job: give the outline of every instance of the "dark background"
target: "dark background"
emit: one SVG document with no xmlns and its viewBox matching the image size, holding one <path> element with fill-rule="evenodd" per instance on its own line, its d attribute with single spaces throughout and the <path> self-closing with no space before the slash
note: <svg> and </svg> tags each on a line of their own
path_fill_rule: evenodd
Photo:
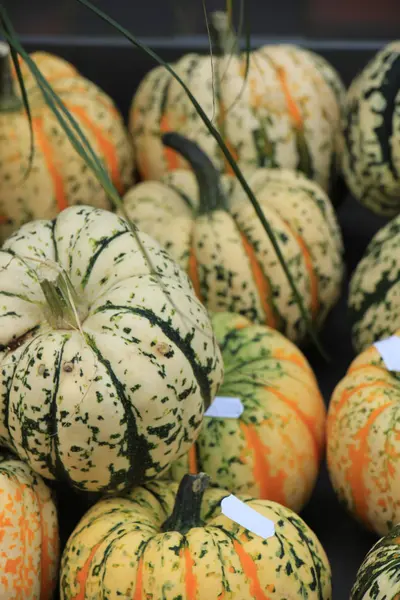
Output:
<svg viewBox="0 0 400 600">
<path fill-rule="evenodd" d="M 257 46 L 263 43 L 292 42 L 305 46 L 322 54 L 336 67 L 347 84 L 366 63 L 388 40 L 396 38 L 400 25 L 400 0 L 304 0 L 244 0 L 252 34 L 251 44 Z M 94 80 L 111 95 L 126 116 L 133 93 L 144 75 L 155 63 L 140 51 L 135 49 L 110 27 L 74 0 L 33 0 L 17 0 L 7 0 L 5 4 L 16 29 L 28 50 L 44 49 L 60 54 L 75 64 L 83 74 Z M 187 51 L 207 52 L 208 46 L 202 0 L 98 0 L 96 4 L 160 54 L 166 61 L 174 61 Z M 345 373 L 353 357 L 346 309 L 347 281 L 372 236 L 386 221 L 371 214 L 347 195 L 338 212 L 346 247 L 347 279 L 340 302 L 331 313 L 321 338 L 331 357 L 331 363 L 325 363 L 311 347 L 305 352 L 314 367 L 327 404 L 334 387 Z M 331 488 L 325 466 L 323 465 L 318 483 L 312 498 L 302 515 L 319 537 L 327 552 L 333 570 L 334 600 L 347 599 L 359 565 L 377 537 L 368 533 L 341 509 Z M 60 510 L 63 521 L 63 540 L 70 533 L 86 504 L 62 487 L 59 491 Z M 207 11 L 224 8 L 225 0 L 206 0 Z M 235 0 L 235 14 L 237 18 L 239 2 Z"/>
</svg>

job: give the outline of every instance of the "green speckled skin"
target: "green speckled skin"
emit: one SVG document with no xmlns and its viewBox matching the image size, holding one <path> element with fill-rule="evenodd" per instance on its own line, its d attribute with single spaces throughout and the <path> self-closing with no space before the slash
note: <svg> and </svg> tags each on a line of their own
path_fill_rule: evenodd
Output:
<svg viewBox="0 0 400 600">
<path fill-rule="evenodd" d="M 155 270 L 151 270 L 135 237 L 124 220 L 108 211 L 86 207 L 69 207 L 53 221 L 35 221 L 22 227 L 6 241 L 0 254 L 0 345 L 1 351 L 0 442 L 12 448 L 44 477 L 68 481 L 81 490 L 102 491 L 140 483 L 165 470 L 175 458 L 190 447 L 200 428 L 204 411 L 217 391 L 222 377 L 222 362 L 207 313 L 195 296 L 187 276 L 151 238 L 139 232 L 139 238 Z M 55 330 L 46 321 L 46 304 L 37 273 L 39 265 L 29 258 L 56 262 L 66 270 L 77 293 L 84 299 L 87 309 L 80 329 Z"/>
<path fill-rule="evenodd" d="M 391 221 L 377 232 L 369 244 L 361 260 L 354 271 L 350 282 L 348 302 L 350 319 L 352 326 L 352 334 L 354 349 L 359 352 L 378 340 L 388 337 L 400 328 L 400 215 Z"/>
<path fill-rule="evenodd" d="M 351 592 L 351 600 L 400 600 L 400 526 L 398 525 L 391 530 L 389 534 L 379 540 L 371 549 L 366 556 L 357 574 L 356 580 Z"/>
<path fill-rule="evenodd" d="M 245 529 L 221 514 L 220 501 L 230 493 L 224 489 L 206 489 L 201 510 L 204 527 L 193 527 L 184 535 L 177 531 L 161 532 L 162 525 L 172 512 L 178 483 L 153 482 L 143 487 L 139 487 L 125 495 L 100 501 L 85 515 L 72 534 L 63 553 L 60 583 L 61 600 L 133 599 L 140 600 L 331 600 L 331 578 L 330 567 L 324 551 L 316 536 L 302 520 L 290 510 L 275 503 L 243 497 L 244 502 L 275 523 L 275 535 L 265 540 Z"/>
<path fill-rule="evenodd" d="M 370 210 L 385 216 L 394 216 L 400 211 L 400 91 L 399 87 L 400 75 L 400 41 L 394 41 L 378 52 L 358 76 L 353 81 L 347 93 L 345 121 L 345 141 L 342 159 L 343 170 L 346 181 L 353 195 Z"/>
</svg>

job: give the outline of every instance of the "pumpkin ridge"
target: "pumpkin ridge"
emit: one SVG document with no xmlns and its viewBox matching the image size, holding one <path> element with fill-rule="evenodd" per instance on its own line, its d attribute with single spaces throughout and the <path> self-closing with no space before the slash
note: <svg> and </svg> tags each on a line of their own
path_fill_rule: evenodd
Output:
<svg viewBox="0 0 400 600">
<path fill-rule="evenodd" d="M 126 229 L 115 232 L 112 236 L 107 236 L 102 239 L 98 244 L 97 250 L 93 253 L 88 262 L 87 268 L 81 281 L 82 288 L 85 288 L 89 280 L 91 274 L 96 262 L 100 256 L 103 251 L 108 248 L 114 240 L 118 238 L 122 235 L 127 234 L 131 235 L 130 230 Z"/>
<path fill-rule="evenodd" d="M 357 512 L 362 520 L 369 524 L 370 522 L 367 516 L 368 509 L 367 500 L 370 494 L 365 485 L 363 477 L 364 473 L 364 468 L 369 461 L 369 458 L 367 450 L 368 446 L 368 437 L 371 428 L 374 422 L 385 409 L 393 405 L 393 402 L 388 402 L 373 410 L 369 416 L 364 426 L 358 430 L 357 434 L 354 436 L 352 445 L 349 444 L 348 455 L 351 463 L 347 471 L 347 477 L 350 482 L 354 504 Z M 357 449 L 356 445 L 356 441 L 360 441 Z"/>
<path fill-rule="evenodd" d="M 368 388 L 372 388 L 378 386 L 384 386 L 393 387 L 391 383 L 385 380 L 379 380 L 368 381 L 357 385 L 349 389 L 344 389 L 340 397 L 331 408 L 330 414 L 328 417 L 328 424 L 332 420 L 337 418 L 341 410 L 345 405 L 348 401 L 352 395 L 357 393 L 361 390 Z"/>
<path fill-rule="evenodd" d="M 306 546 L 309 552 L 314 568 L 315 569 L 311 570 L 313 578 L 313 582 L 309 586 L 312 590 L 318 587 L 318 592 L 319 600 L 324 600 L 324 595 L 322 590 L 321 583 L 320 574 L 321 570 L 320 566 L 316 564 L 315 557 L 315 553 L 310 546 L 310 542 L 309 538 L 305 535 L 303 530 L 299 522 L 296 517 L 288 517 L 288 520 L 292 525 L 297 532 L 299 536 L 302 541 Z"/>
<path fill-rule="evenodd" d="M 282 469 L 278 469 L 276 475 L 271 475 L 271 465 L 269 464 L 267 448 L 260 437 L 255 426 L 251 424 L 240 421 L 240 427 L 245 437 L 247 448 L 252 451 L 254 464 L 253 469 L 254 480 L 259 484 L 261 497 L 268 498 L 273 501 L 285 504 L 284 483 L 286 478 L 286 474 Z M 241 460 L 247 461 L 243 456 Z M 245 447 L 244 452 L 247 452 Z"/>
<path fill-rule="evenodd" d="M 65 105 L 70 112 L 75 114 L 88 128 L 93 133 L 110 172 L 111 179 L 116 188 L 119 193 L 123 193 L 124 189 L 118 167 L 118 160 L 116 147 L 107 137 L 102 131 L 99 126 L 94 123 L 93 122 L 82 107 L 65 103 Z"/>
<path fill-rule="evenodd" d="M 201 290 L 201 286 L 199 274 L 198 263 L 193 243 L 191 241 L 189 259 L 188 261 L 187 272 L 192 284 L 197 297 L 202 303 L 203 300 Z"/>
<path fill-rule="evenodd" d="M 278 329 L 279 322 L 280 318 L 275 303 L 273 302 L 272 287 L 269 279 L 258 260 L 256 256 L 255 251 L 243 232 L 239 230 L 242 242 L 242 246 L 248 259 L 253 278 L 266 319 L 266 324 L 274 329 Z"/>
<path fill-rule="evenodd" d="M 185 339 L 181 337 L 177 331 L 171 327 L 168 323 L 164 321 L 150 309 L 120 305 L 115 305 L 108 303 L 97 308 L 95 313 L 104 312 L 110 310 L 120 310 L 136 314 L 149 320 L 153 325 L 157 325 L 168 338 L 176 345 L 186 358 L 190 364 L 198 385 L 205 405 L 206 410 L 211 402 L 211 395 L 209 382 L 206 374 L 212 369 L 211 365 L 204 367 L 197 362 L 195 353 Z"/>
<path fill-rule="evenodd" d="M 256 564 L 253 558 L 245 551 L 243 547 L 237 539 L 233 539 L 233 547 L 238 557 L 244 573 L 249 581 L 249 588 L 251 596 L 255 600 L 272 600 L 262 590 L 258 577 Z"/>
<path fill-rule="evenodd" d="M 64 210 L 68 205 L 66 198 L 64 183 L 61 173 L 59 172 L 53 159 L 53 149 L 44 131 L 43 124 L 43 117 L 32 117 L 32 125 L 35 139 L 42 152 L 42 154 L 51 178 L 56 202 L 59 211 Z"/>
<path fill-rule="evenodd" d="M 276 396 L 287 406 L 291 408 L 298 418 L 302 421 L 306 428 L 308 430 L 313 441 L 313 446 L 315 454 L 316 459 L 318 460 L 320 456 L 320 452 L 319 447 L 317 434 L 315 430 L 314 423 L 313 419 L 308 417 L 301 410 L 298 405 L 295 401 L 288 398 L 277 389 L 270 386 L 265 386 L 264 389 L 268 392 L 270 392 Z"/>
<path fill-rule="evenodd" d="M 133 484 L 144 479 L 144 474 L 147 468 L 153 464 L 148 448 L 148 444 L 144 435 L 139 433 L 137 426 L 136 419 L 128 398 L 126 396 L 123 387 L 115 373 L 109 360 L 104 357 L 95 342 L 94 336 L 84 331 L 85 339 L 92 350 L 98 359 L 105 368 L 114 386 L 116 392 L 123 406 L 126 420 L 126 431 L 127 457 L 129 461 L 129 467 L 126 474 L 114 473 L 110 472 L 110 484 L 105 488 L 103 488 L 103 492 L 117 486 L 122 476 Z M 134 452 L 139 452 L 141 455 L 141 460 L 134 464 L 133 459 Z"/>
</svg>

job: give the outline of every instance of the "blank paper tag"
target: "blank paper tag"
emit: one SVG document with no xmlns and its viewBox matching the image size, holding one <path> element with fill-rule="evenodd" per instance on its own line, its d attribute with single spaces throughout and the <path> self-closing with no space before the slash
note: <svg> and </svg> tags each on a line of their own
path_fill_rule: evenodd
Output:
<svg viewBox="0 0 400 600">
<path fill-rule="evenodd" d="M 233 495 L 224 498 L 221 503 L 222 514 L 251 532 L 265 539 L 272 537 L 275 533 L 275 526 L 273 522 L 259 513 L 248 505 L 237 498 Z"/>
<path fill-rule="evenodd" d="M 205 417 L 230 418 L 239 418 L 244 410 L 243 404 L 239 398 L 233 397 L 216 396 L 214 400 L 208 409 L 205 413 Z"/>
<path fill-rule="evenodd" d="M 393 336 L 377 342 L 374 345 L 377 349 L 381 356 L 386 366 L 389 371 L 400 371 L 400 338 L 397 336 Z"/>
</svg>

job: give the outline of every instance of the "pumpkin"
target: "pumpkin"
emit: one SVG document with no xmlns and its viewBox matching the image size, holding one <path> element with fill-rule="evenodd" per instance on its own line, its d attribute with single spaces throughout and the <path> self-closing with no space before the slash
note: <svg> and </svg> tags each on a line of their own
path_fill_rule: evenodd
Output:
<svg viewBox="0 0 400 600">
<path fill-rule="evenodd" d="M 226 596 L 233 600 L 256 598 L 260 600 L 306 598 L 310 600 L 331 600 L 331 582 L 330 567 L 323 549 L 314 533 L 295 513 L 277 503 L 243 497 L 245 504 L 272 521 L 275 527 L 275 536 L 265 539 L 245 529 L 221 513 L 221 501 L 230 493 L 218 488 L 204 489 L 207 475 L 186 475 L 179 486 L 174 482 L 152 482 L 143 487 L 139 487 L 122 496 L 101 500 L 86 513 L 68 540 L 62 558 L 60 582 L 60 600 L 94 600 L 100 598 L 179 598 L 183 600 L 217 600 Z"/>
<path fill-rule="evenodd" d="M 345 139 L 342 161 L 343 172 L 345 180 L 354 197 L 373 212 L 386 216 L 395 216 L 400 210 L 400 94 L 399 87 L 400 65 L 400 41 L 394 41 L 379 51 L 352 82 L 348 91 L 346 102 L 344 135 Z"/>
<path fill-rule="evenodd" d="M 178 170 L 168 174 L 163 181 L 143 182 L 129 190 L 124 197 L 124 205 L 129 216 L 140 228 L 154 237 L 189 274 L 199 299 L 213 312 L 234 312 L 242 314 L 254 322 L 263 323 L 280 330 L 291 339 L 300 343 L 306 336 L 306 324 L 275 251 L 256 213 L 236 178 L 229 175 L 220 176 L 209 159 L 195 143 L 175 133 L 165 134 L 164 140 L 167 145 L 179 150 L 190 162 L 195 172 Z M 258 169 L 250 174 L 248 180 L 275 235 L 301 295 L 310 318 L 317 327 L 321 326 L 340 293 L 343 270 L 341 233 L 329 198 L 317 184 L 306 179 L 305 175 L 282 169 Z"/>
<path fill-rule="evenodd" d="M 222 487 L 239 494 L 249 494 L 254 497 L 276 501 L 296 511 L 300 511 L 308 500 L 315 484 L 324 447 L 325 429 L 325 406 L 314 375 L 307 361 L 301 352 L 279 332 L 262 325 L 254 325 L 242 316 L 226 313 L 213 314 L 212 323 L 223 357 L 225 372 L 224 381 L 218 393 L 222 396 L 240 398 L 244 409 L 239 418 L 215 418 L 206 416 L 199 436 L 189 452 L 174 463 L 170 475 L 178 482 L 186 472 L 196 473 L 204 470 Z"/>
<path fill-rule="evenodd" d="M 279 167 L 300 170 L 331 194 L 340 166 L 339 156 L 343 147 L 341 123 L 343 115 L 345 88 L 334 68 L 318 54 L 291 44 L 266 45 L 248 54 L 232 53 L 233 46 L 230 42 L 228 52 L 218 56 L 217 50 L 212 57 L 189 53 L 171 66 L 186 84 L 207 115 L 214 123 L 237 162 L 242 168 Z M 196 142 L 221 172 L 231 171 L 218 144 L 197 113 L 183 88 L 163 67 L 156 67 L 147 74 L 141 82 L 132 100 L 129 123 L 139 171 L 143 179 L 159 179 L 170 170 L 190 167 L 183 158 L 170 149 L 164 148 L 161 140 L 163 133 L 176 131 Z M 226 24 L 216 25 L 221 39 L 226 35 Z"/>
<path fill-rule="evenodd" d="M 381 535 L 386 534 L 400 519 L 400 498 L 399 467 L 400 439 L 397 413 L 400 390 L 400 383 L 396 374 L 388 370 L 376 346 L 370 346 L 353 360 L 343 379 L 339 382 L 334 391 L 329 406 L 327 421 L 327 461 L 332 484 L 340 500 L 350 513 L 367 528 Z"/>
<path fill-rule="evenodd" d="M 4 452 L 0 452 L 0 596 L 2 600 L 51 600 L 57 583 L 59 562 L 59 539 L 57 513 L 51 492 L 40 476 L 36 475 L 27 465 L 18 459 Z"/>
<path fill-rule="evenodd" d="M 168 468 L 173 460 L 190 448 L 200 428 L 204 411 L 217 391 L 222 375 L 222 361 L 207 312 L 195 296 L 188 277 L 152 239 L 131 229 L 125 220 L 108 211 L 83 206 L 64 209 L 55 220 L 39 220 L 23 226 L 6 241 L 0 254 L 0 296 L 1 300 L 0 361 L 1 366 L 0 441 L 13 449 L 37 472 L 47 478 L 66 481 L 82 491 L 103 492 L 141 483 Z"/>
<path fill-rule="evenodd" d="M 400 327 L 400 300 L 399 296 L 400 282 L 399 252 L 400 244 L 400 215 L 388 223 L 377 232 L 368 245 L 361 260 L 352 275 L 350 282 L 348 299 L 349 313 L 349 318 L 352 328 L 352 337 L 354 348 L 359 352 L 380 339 L 388 337 Z"/>
<path fill-rule="evenodd" d="M 350 600 L 369 600 L 373 598 L 375 600 L 395 600 L 399 597 L 400 589 L 399 575 L 400 561 L 400 553 L 399 549 L 400 541 L 400 526 L 396 525 L 388 534 L 375 543 L 366 556 L 358 571 L 355 583 L 352 588 Z"/>
<path fill-rule="evenodd" d="M 51 109 L 46 104 L 34 77 L 25 62 L 20 64 L 28 96 L 32 117 L 34 152 L 32 167 L 28 173 L 29 158 L 31 147 L 29 124 L 21 98 L 17 91 L 18 87 L 11 75 L 8 45 L 0 42 L 0 239 L 3 240 L 23 223 L 39 218 L 50 219 L 67 206 L 77 204 L 91 204 L 103 208 L 111 208 L 110 201 L 95 175 L 75 150 Z M 121 194 L 132 184 L 133 154 L 130 140 L 122 119 L 112 100 L 93 83 L 81 76 L 73 66 L 61 58 L 44 52 L 35 52 L 30 56 L 71 114 L 95 152 L 104 163 L 115 186 Z"/>
</svg>

